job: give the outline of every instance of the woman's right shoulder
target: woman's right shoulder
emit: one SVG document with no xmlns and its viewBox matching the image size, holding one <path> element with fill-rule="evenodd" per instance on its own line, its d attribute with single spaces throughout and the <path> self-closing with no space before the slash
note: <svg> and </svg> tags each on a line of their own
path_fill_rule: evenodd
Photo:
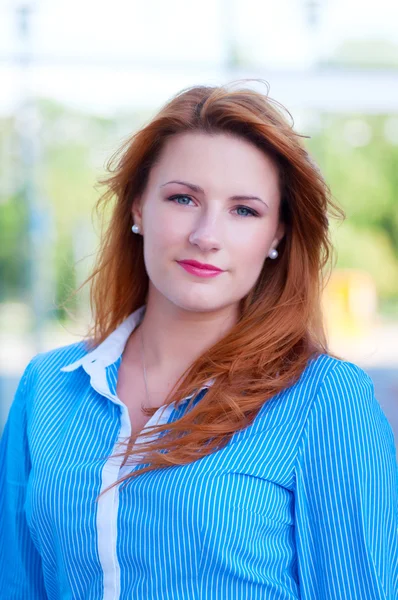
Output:
<svg viewBox="0 0 398 600">
<path fill-rule="evenodd" d="M 58 374 L 62 374 L 61 368 L 70 364 L 84 357 L 90 350 L 87 340 L 81 340 L 71 344 L 55 348 L 35 354 L 28 363 L 22 375 L 21 379 L 31 380 L 32 377 L 36 378 L 47 377 L 54 377 Z"/>
<path fill-rule="evenodd" d="M 18 413 L 18 410 L 27 410 L 29 415 L 32 406 L 40 404 L 40 399 L 52 398 L 54 389 L 60 389 L 68 383 L 66 373 L 62 373 L 62 367 L 66 366 L 84 357 L 90 351 L 87 340 L 82 340 L 77 342 L 38 353 L 33 356 L 23 370 L 18 382 L 13 401 L 10 408 L 14 413 Z"/>
</svg>

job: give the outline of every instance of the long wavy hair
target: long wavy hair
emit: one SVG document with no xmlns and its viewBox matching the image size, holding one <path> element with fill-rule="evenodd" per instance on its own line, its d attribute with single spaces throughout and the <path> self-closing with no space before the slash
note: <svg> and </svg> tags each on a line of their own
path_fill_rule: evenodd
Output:
<svg viewBox="0 0 398 600">
<path fill-rule="evenodd" d="M 104 217 L 110 211 L 101 236 L 97 262 L 85 284 L 91 281 L 90 300 L 93 322 L 86 339 L 88 349 L 96 347 L 125 319 L 135 310 L 147 302 L 148 278 L 144 263 L 143 238 L 131 234 L 133 199 L 141 194 L 145 188 L 150 170 L 158 159 L 165 143 L 171 136 L 184 132 L 229 133 L 249 141 L 271 158 L 277 166 L 280 180 L 280 217 L 285 225 L 285 235 L 278 247 L 279 257 L 275 260 L 265 262 L 255 285 L 241 301 L 238 321 L 229 332 L 192 363 L 177 382 L 164 402 L 178 405 L 182 399 L 193 393 L 182 416 L 169 423 L 145 428 L 139 435 L 139 445 L 133 437 L 121 443 L 122 452 L 114 455 L 133 459 L 136 468 L 113 485 L 154 469 L 165 468 L 191 463 L 224 447 L 234 433 L 249 426 L 265 402 L 297 381 L 311 358 L 328 351 L 322 316 L 322 292 L 329 275 L 333 250 L 329 230 L 329 216 L 344 218 L 344 211 L 332 201 L 329 189 L 316 165 L 304 147 L 301 135 L 294 131 L 290 113 L 267 95 L 245 87 L 236 89 L 225 86 L 193 86 L 176 94 L 153 118 L 126 141 L 107 163 L 107 177 L 99 180 L 107 188 L 93 208 Z M 212 377 L 215 382 L 199 400 L 194 402 L 201 388 Z M 148 416 L 154 415 L 157 409 L 145 409 Z"/>
</svg>

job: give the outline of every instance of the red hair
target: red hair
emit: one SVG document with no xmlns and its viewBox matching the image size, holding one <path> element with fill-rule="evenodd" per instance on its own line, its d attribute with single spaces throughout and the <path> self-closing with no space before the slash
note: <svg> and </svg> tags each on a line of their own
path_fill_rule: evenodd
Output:
<svg viewBox="0 0 398 600">
<path fill-rule="evenodd" d="M 321 309 L 321 298 L 332 250 L 328 225 L 330 215 L 344 217 L 343 211 L 332 202 L 328 188 L 318 168 L 308 154 L 299 135 L 285 116 L 280 105 L 261 93 L 245 88 L 232 90 L 225 87 L 196 86 L 184 90 L 173 97 L 150 122 L 137 131 L 108 162 L 109 176 L 99 182 L 108 187 L 95 206 L 98 212 L 107 207 L 111 199 L 115 199 L 107 226 L 103 233 L 95 269 L 85 283 L 91 281 L 91 304 L 93 324 L 86 339 L 88 348 L 97 347 L 129 314 L 147 302 L 148 278 L 144 264 L 142 236 L 131 235 L 133 199 L 144 191 L 150 170 L 158 158 L 167 139 L 182 132 L 229 133 L 249 141 L 274 161 L 278 168 L 280 183 L 280 218 L 285 224 L 285 235 L 278 247 L 279 257 L 275 260 L 267 260 L 254 287 L 241 301 L 239 319 L 228 333 L 193 362 L 170 393 L 165 403 L 176 403 L 214 378 L 214 383 L 195 406 L 196 393 L 192 396 L 182 417 L 170 423 L 146 428 L 140 433 L 139 456 L 133 446 L 135 439 L 127 440 L 125 451 L 114 456 L 135 456 L 136 462 L 143 466 L 122 478 L 116 483 L 154 469 L 187 464 L 224 447 L 235 432 L 250 425 L 265 402 L 297 381 L 310 359 L 328 351 Z M 145 435 L 162 434 L 151 441 L 145 441 Z M 148 415 L 154 414 L 157 408 L 146 410 Z"/>
</svg>

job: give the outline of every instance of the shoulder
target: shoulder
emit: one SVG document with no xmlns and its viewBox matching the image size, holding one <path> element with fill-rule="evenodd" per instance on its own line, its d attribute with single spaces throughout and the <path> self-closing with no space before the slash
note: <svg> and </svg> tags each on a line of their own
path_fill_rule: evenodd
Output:
<svg viewBox="0 0 398 600">
<path fill-rule="evenodd" d="M 32 384 L 43 377 L 52 377 L 58 373 L 61 375 L 61 368 L 85 356 L 90 351 L 85 340 L 80 341 L 43 352 L 37 353 L 30 361 L 26 367 L 22 376 L 21 381 L 25 385 Z"/>
<path fill-rule="evenodd" d="M 326 353 L 322 353 L 310 358 L 297 380 L 291 385 L 284 388 L 264 404 L 256 418 L 256 426 L 253 431 L 262 432 L 269 429 L 271 423 L 276 425 L 281 424 L 290 431 L 292 436 L 298 441 L 308 427 L 308 423 L 318 416 L 327 419 L 327 410 L 339 411 L 339 404 L 352 403 L 359 407 L 361 403 L 373 403 L 373 385 L 369 376 L 357 365 L 334 357 Z"/>
<path fill-rule="evenodd" d="M 348 428 L 357 423 L 373 421 L 377 420 L 382 423 L 386 423 L 386 418 L 375 396 L 374 385 L 370 376 L 360 367 L 354 363 L 325 354 L 321 354 L 307 362 L 307 366 L 296 383 L 286 392 L 290 402 L 295 401 L 303 419 L 303 426 L 307 421 L 307 427 L 317 424 L 321 428 L 334 424 Z"/>
<path fill-rule="evenodd" d="M 20 378 L 10 406 L 10 414 L 14 420 L 18 414 L 25 414 L 26 410 L 30 414 L 31 407 L 33 403 L 33 399 L 39 396 L 42 391 L 58 386 L 59 380 L 63 375 L 61 370 L 62 366 L 69 364 L 73 361 L 83 357 L 88 351 L 85 339 L 78 342 L 39 353 L 33 356 L 24 369 Z"/>
<path fill-rule="evenodd" d="M 313 406 L 319 399 L 326 390 L 330 397 L 341 398 L 355 390 L 362 393 L 360 394 L 373 392 L 373 382 L 367 373 L 356 364 L 337 358 L 325 353 L 316 356 L 310 359 L 296 382 L 291 386 L 284 390 L 280 395 L 284 397 L 286 402 L 291 402 L 293 398 L 296 404 L 300 404 L 300 409 L 306 413 L 312 410 Z"/>
<path fill-rule="evenodd" d="M 318 376 L 319 382 L 317 393 L 317 398 L 324 396 L 331 398 L 336 402 L 340 399 L 347 400 L 347 398 L 356 399 L 354 398 L 371 399 L 374 395 L 374 386 L 371 377 L 358 365 L 348 361 L 323 354 L 319 356 L 309 364 L 307 368 L 309 378 Z"/>
<path fill-rule="evenodd" d="M 359 430 L 363 437 L 360 442 L 367 443 L 370 437 L 381 440 L 393 450 L 395 446 L 394 437 L 391 426 L 376 397 L 372 379 L 362 368 L 351 362 L 324 355 L 315 360 L 313 365 L 308 367 L 314 373 L 320 370 L 322 363 L 327 362 L 329 367 L 320 379 L 316 392 L 313 396 L 307 416 L 304 438 L 314 436 L 321 438 L 331 444 L 331 440 L 337 437 L 341 440 L 352 440 L 359 439 Z"/>
<path fill-rule="evenodd" d="M 373 390 L 373 384 L 369 376 L 357 365 L 332 356 L 323 352 L 310 358 L 298 378 L 289 386 L 285 387 L 263 405 L 256 420 L 260 431 L 264 426 L 268 427 L 271 412 L 276 414 L 274 418 L 289 422 L 298 433 L 302 430 L 311 414 L 316 410 L 316 406 L 322 403 L 326 397 L 326 402 L 334 402 L 341 401 L 355 389 L 360 389 L 362 394 Z"/>
<path fill-rule="evenodd" d="M 319 376 L 321 382 L 333 375 L 338 378 L 343 378 L 349 375 L 354 376 L 371 381 L 369 375 L 359 366 L 354 363 L 326 354 L 320 354 L 315 357 L 316 358 L 310 359 L 304 372 L 306 375 L 314 377 Z"/>
<path fill-rule="evenodd" d="M 336 360 L 333 367 L 324 378 L 315 395 L 298 443 L 294 466 L 297 489 L 301 489 L 305 496 L 315 503 L 329 504 L 333 498 L 339 502 L 334 506 L 338 511 L 350 497 L 362 495 L 362 500 L 356 503 L 354 510 L 378 494 L 378 505 L 385 501 L 390 502 L 398 489 L 396 453 L 394 434 L 390 424 L 375 396 L 373 383 L 368 374 L 356 364 L 346 361 Z"/>
<path fill-rule="evenodd" d="M 343 397 L 349 395 L 353 392 L 362 395 L 368 396 L 373 394 L 374 390 L 373 382 L 370 376 L 359 366 L 351 362 L 325 354 L 320 354 L 315 358 L 310 360 L 300 378 L 299 385 L 313 386 L 314 390 L 313 399 L 321 394 L 326 389 L 336 397 Z"/>
</svg>

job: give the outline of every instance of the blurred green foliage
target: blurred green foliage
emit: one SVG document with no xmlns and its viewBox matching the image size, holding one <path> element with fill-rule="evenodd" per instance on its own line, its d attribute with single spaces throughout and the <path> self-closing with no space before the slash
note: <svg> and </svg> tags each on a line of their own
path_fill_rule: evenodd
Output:
<svg viewBox="0 0 398 600">
<path fill-rule="evenodd" d="M 331 225 L 338 255 L 337 266 L 358 268 L 370 272 L 376 284 L 382 306 L 398 302 L 398 122 L 395 116 L 329 115 L 303 115 L 303 124 L 299 132 L 310 136 L 307 145 L 322 171 L 332 191 L 333 197 L 346 211 L 347 219 L 341 226 Z M 49 312 L 62 319 L 64 312 L 59 306 L 88 271 L 76 265 L 78 260 L 96 251 L 98 223 L 92 221 L 92 208 L 102 190 L 97 185 L 98 179 L 105 174 L 105 163 L 129 135 L 151 115 L 144 112 L 119 115 L 111 119 L 83 114 L 46 100 L 40 100 L 37 105 L 40 123 L 40 160 L 37 165 L 38 181 L 37 198 L 43 210 L 47 209 L 52 213 L 51 231 L 47 231 L 51 248 L 47 260 L 52 263 L 55 276 Z M 20 172 L 18 157 L 19 141 L 14 118 L 0 120 L 0 152 L 7 160 L 0 161 L 0 301 L 28 299 L 27 259 L 29 254 L 27 209 L 23 197 L 23 179 Z"/>
<path fill-rule="evenodd" d="M 393 116 L 335 116 L 325 115 L 321 120 L 322 129 L 312 135 L 308 145 L 319 165 L 331 189 L 333 197 L 345 210 L 346 218 L 343 224 L 338 225 L 332 222 L 333 239 L 337 250 L 337 267 L 363 269 L 371 274 L 375 282 L 382 305 L 398 299 L 398 118 Z"/>
</svg>

